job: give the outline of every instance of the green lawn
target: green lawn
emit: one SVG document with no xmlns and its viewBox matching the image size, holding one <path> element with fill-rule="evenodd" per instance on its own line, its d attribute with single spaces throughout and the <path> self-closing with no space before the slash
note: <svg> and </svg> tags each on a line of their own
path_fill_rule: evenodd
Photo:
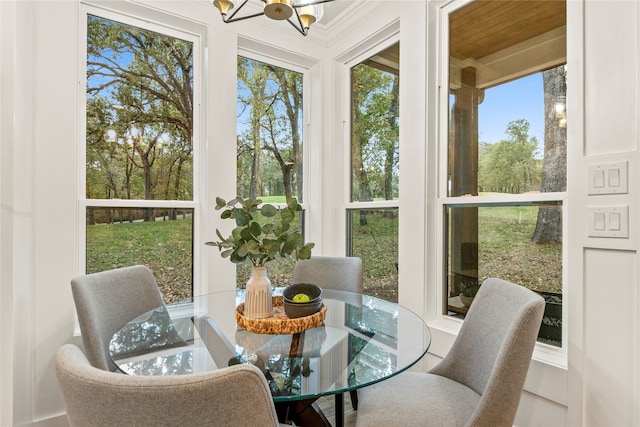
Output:
<svg viewBox="0 0 640 427">
<path fill-rule="evenodd" d="M 87 227 L 87 273 L 107 270 L 113 268 L 138 264 L 146 265 L 153 271 L 166 302 L 181 300 L 191 296 L 192 272 L 192 224 L 191 219 L 180 219 L 172 221 L 140 222 L 91 225 Z"/>
<path fill-rule="evenodd" d="M 141 263 L 153 269 L 166 302 L 179 300 L 190 296 L 192 271 L 192 224 L 189 218 L 170 221 L 140 222 L 105 225 L 91 225 L 87 227 L 87 271 L 92 272 Z M 479 208 L 479 228 L 480 232 L 479 253 L 480 277 L 500 277 L 534 289 L 561 292 L 562 263 L 561 259 L 562 245 L 538 245 L 531 242 L 531 236 L 535 228 L 537 207 Z M 395 266 L 397 259 L 397 214 L 389 215 L 380 210 L 367 211 L 367 223 L 360 225 L 359 216 L 353 219 L 353 254 L 363 259 L 365 270 L 365 286 L 368 293 L 397 301 L 397 274 Z M 269 276 L 274 286 L 285 286 L 290 283 L 293 266 L 287 259 L 268 264 Z M 249 278 L 250 266 L 243 265 L 238 268 L 238 285 L 243 286 Z"/>
<path fill-rule="evenodd" d="M 498 277 L 526 286 L 530 289 L 553 292 L 562 292 L 562 244 L 537 244 L 530 241 L 536 227 L 538 208 L 534 206 L 525 207 L 498 207 L 480 208 L 478 213 L 479 221 L 479 276 L 484 277 Z"/>
</svg>

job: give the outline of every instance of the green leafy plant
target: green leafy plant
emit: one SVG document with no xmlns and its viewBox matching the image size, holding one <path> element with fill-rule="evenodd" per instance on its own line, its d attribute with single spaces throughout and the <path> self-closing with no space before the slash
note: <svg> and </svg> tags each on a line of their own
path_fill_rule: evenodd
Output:
<svg viewBox="0 0 640 427">
<path fill-rule="evenodd" d="M 460 295 L 473 298 L 477 293 L 482 283 L 480 280 L 472 278 L 468 278 L 463 280 L 458 284 L 458 288 L 460 292 Z"/>
<path fill-rule="evenodd" d="M 223 258 L 228 258 L 234 263 L 251 263 L 254 267 L 263 266 L 268 262 L 277 258 L 298 259 L 307 259 L 311 257 L 311 251 L 315 244 L 311 243 L 305 244 L 301 232 L 291 228 L 291 223 L 296 219 L 296 213 L 303 210 L 295 198 L 287 199 L 287 207 L 277 208 L 270 204 L 262 204 L 261 199 L 243 199 L 239 196 L 228 202 L 217 196 L 215 210 L 222 210 L 220 218 L 235 220 L 236 226 L 227 238 L 223 237 L 220 231 L 216 230 L 219 241 L 205 243 L 209 245 L 218 247 Z M 256 218 L 260 214 L 266 220 L 264 224 L 260 224 Z"/>
</svg>

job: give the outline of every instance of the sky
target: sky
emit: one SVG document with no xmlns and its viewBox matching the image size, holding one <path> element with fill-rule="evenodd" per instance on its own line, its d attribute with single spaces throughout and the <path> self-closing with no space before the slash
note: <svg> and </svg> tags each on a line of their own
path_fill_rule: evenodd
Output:
<svg viewBox="0 0 640 427">
<path fill-rule="evenodd" d="M 542 73 L 538 73 L 507 83 L 486 90 L 484 100 L 479 106 L 479 141 L 493 143 L 506 139 L 506 130 L 509 122 L 519 119 L 525 119 L 530 123 L 529 136 L 537 138 L 541 154 L 544 137 L 544 105 L 542 79 Z"/>
</svg>

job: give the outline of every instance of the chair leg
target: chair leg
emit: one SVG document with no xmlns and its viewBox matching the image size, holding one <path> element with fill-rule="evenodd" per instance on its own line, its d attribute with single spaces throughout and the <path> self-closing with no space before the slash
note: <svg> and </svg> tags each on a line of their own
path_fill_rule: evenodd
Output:
<svg viewBox="0 0 640 427">
<path fill-rule="evenodd" d="M 358 399 L 357 390 L 350 390 L 350 396 L 352 407 L 355 410 L 357 410 L 358 404 Z"/>
</svg>

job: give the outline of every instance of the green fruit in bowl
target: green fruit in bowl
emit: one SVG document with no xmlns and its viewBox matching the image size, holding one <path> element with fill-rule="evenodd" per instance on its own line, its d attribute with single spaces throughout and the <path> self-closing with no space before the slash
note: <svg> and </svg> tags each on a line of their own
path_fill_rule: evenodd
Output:
<svg viewBox="0 0 640 427">
<path fill-rule="evenodd" d="M 310 299 L 308 295 L 303 293 L 297 293 L 292 299 L 293 302 L 298 303 L 305 303 L 310 301 Z"/>
</svg>

